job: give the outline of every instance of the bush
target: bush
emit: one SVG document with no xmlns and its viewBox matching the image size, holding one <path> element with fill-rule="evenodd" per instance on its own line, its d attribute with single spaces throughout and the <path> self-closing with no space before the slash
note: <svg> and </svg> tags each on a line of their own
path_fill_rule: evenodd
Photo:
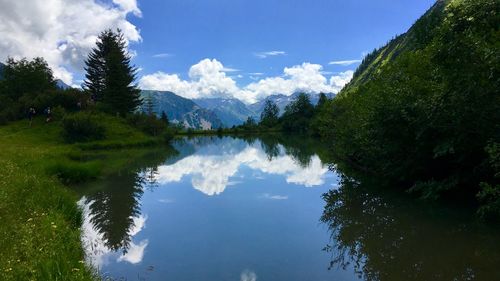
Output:
<svg viewBox="0 0 500 281">
<path fill-rule="evenodd" d="M 63 120 L 67 113 L 66 109 L 61 106 L 58 106 L 54 108 L 53 107 L 52 112 L 53 120 Z"/>
<path fill-rule="evenodd" d="M 140 114 L 134 114 L 127 116 L 127 120 L 131 125 L 145 133 L 152 136 L 158 136 L 162 134 L 167 128 L 165 122 L 153 115 L 147 115 L 142 113 Z"/>
<path fill-rule="evenodd" d="M 105 127 L 99 123 L 99 117 L 86 112 L 81 112 L 79 113 L 73 114 L 65 116 L 62 121 L 62 125 L 63 129 L 62 134 L 65 141 L 70 143 L 77 142 L 84 142 L 103 139 L 105 136 Z"/>
<path fill-rule="evenodd" d="M 83 163 L 71 161 L 66 161 L 62 160 L 54 163 L 47 167 L 47 173 L 51 175 L 56 175 L 60 181 L 64 184 L 74 184 L 81 183 L 85 182 L 89 180 L 95 179 L 99 176 L 100 172 L 100 167 L 95 163 L 91 162 L 87 163 Z"/>
</svg>

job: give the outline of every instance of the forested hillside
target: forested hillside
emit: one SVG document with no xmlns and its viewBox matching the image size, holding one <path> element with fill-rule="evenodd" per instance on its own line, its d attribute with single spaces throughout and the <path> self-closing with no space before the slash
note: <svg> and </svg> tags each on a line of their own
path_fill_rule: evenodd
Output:
<svg viewBox="0 0 500 281">
<path fill-rule="evenodd" d="M 315 129 L 328 139 L 335 157 L 359 171 L 372 174 L 384 180 L 387 184 L 412 191 L 426 198 L 449 198 L 472 199 L 480 204 L 479 213 L 484 216 L 492 216 L 500 210 L 500 94 L 500 0 L 440 0 L 405 33 L 396 37 L 383 47 L 367 55 L 350 82 L 335 99 L 329 101 L 320 114 Z"/>
</svg>

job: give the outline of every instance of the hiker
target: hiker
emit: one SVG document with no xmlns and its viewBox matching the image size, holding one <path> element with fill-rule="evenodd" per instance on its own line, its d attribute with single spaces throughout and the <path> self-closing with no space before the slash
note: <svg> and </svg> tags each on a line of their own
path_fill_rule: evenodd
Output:
<svg viewBox="0 0 500 281">
<path fill-rule="evenodd" d="M 30 107 L 28 111 L 29 127 L 33 126 L 32 125 L 32 122 L 34 117 L 36 113 L 35 109 L 33 108 L 35 107 Z"/>
<path fill-rule="evenodd" d="M 52 108 L 48 107 L 47 108 L 45 111 L 45 113 L 47 117 L 46 119 L 46 123 L 50 122 L 52 118 L 52 114 L 51 109 Z"/>
</svg>

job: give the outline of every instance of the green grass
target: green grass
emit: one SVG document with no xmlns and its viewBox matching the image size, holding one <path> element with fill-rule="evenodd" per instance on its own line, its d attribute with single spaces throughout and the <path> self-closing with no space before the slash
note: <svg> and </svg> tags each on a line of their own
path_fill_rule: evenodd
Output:
<svg viewBox="0 0 500 281">
<path fill-rule="evenodd" d="M 36 119 L 30 129 L 26 120 L 0 127 L 0 280 L 93 280 L 98 279 L 96 272 L 86 267 L 80 240 L 81 213 L 76 204 L 77 194 L 67 186 L 97 178 L 132 161 L 138 152 L 133 150 L 121 151 L 91 151 L 96 148 L 101 149 L 146 146 L 160 143 L 159 139 L 150 137 L 132 128 L 120 119 L 107 116 L 103 122 L 106 127 L 106 139 L 95 142 L 69 145 L 63 142 L 59 123 L 46 124 L 40 119 Z"/>
</svg>

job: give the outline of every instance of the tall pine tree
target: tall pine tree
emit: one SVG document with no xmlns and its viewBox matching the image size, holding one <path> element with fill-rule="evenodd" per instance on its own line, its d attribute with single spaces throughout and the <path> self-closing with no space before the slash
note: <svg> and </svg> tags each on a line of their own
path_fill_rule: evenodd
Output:
<svg viewBox="0 0 500 281">
<path fill-rule="evenodd" d="M 134 111 L 142 102 L 140 96 L 140 91 L 134 83 L 137 71 L 135 67 L 130 65 L 130 55 L 128 55 L 126 48 L 126 42 L 122 33 L 119 29 L 115 32 L 109 29 L 100 34 L 95 48 L 90 53 L 86 62 L 86 80 L 84 83 L 84 89 L 89 92 L 95 101 L 101 103 L 105 111 L 115 114 L 125 115 Z"/>
</svg>

